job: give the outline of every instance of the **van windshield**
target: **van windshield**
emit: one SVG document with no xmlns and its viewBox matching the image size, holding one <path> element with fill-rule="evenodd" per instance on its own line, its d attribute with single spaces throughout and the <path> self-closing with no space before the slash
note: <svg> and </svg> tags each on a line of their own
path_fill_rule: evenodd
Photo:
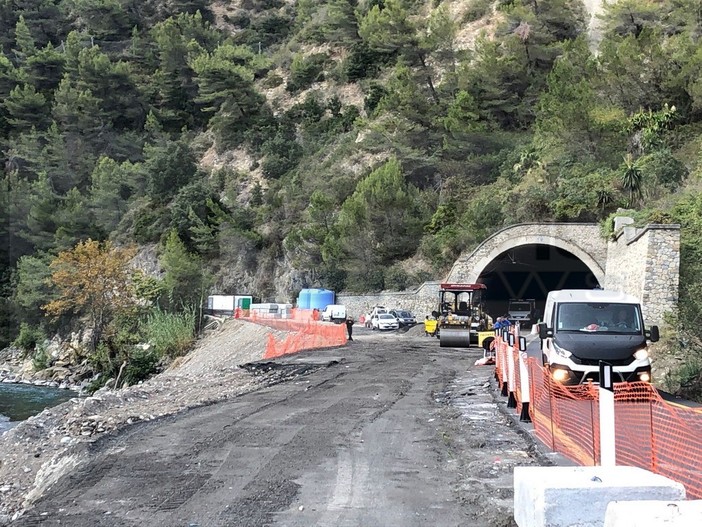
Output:
<svg viewBox="0 0 702 527">
<path fill-rule="evenodd" d="M 641 334 L 642 330 L 641 317 L 639 306 L 635 304 L 607 303 L 563 303 L 558 306 L 556 324 L 557 331 L 604 332 L 626 334 Z"/>
</svg>

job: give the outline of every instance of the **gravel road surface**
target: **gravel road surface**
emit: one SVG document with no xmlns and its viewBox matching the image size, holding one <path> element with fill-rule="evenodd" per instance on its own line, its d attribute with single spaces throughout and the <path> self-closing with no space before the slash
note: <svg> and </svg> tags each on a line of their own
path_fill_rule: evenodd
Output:
<svg viewBox="0 0 702 527">
<path fill-rule="evenodd" d="M 381 334 L 362 329 L 354 331 L 354 341 L 340 348 L 306 352 L 270 363 L 258 363 L 244 368 L 252 377 L 271 369 L 283 370 L 285 381 L 221 402 L 135 425 L 104 437 L 88 446 L 88 461 L 60 480 L 12 525 L 127 526 L 336 526 L 439 526 L 512 527 L 512 471 L 515 466 L 548 464 L 529 437 L 506 412 L 504 401 L 495 390 L 492 367 L 472 365 L 483 353 L 477 350 L 439 348 L 438 341 L 415 329 L 405 334 Z"/>
</svg>

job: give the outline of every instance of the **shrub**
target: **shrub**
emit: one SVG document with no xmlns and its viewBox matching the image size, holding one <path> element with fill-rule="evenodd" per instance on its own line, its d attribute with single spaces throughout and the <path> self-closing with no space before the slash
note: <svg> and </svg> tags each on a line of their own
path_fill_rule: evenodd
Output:
<svg viewBox="0 0 702 527">
<path fill-rule="evenodd" d="M 284 82 L 284 78 L 280 75 L 273 72 L 269 72 L 265 78 L 261 82 L 261 86 L 264 88 L 271 89 L 275 88 L 279 86 Z"/>
<path fill-rule="evenodd" d="M 49 367 L 51 358 L 49 354 L 44 346 L 39 346 L 34 353 L 32 358 L 32 362 L 34 370 L 37 371 L 43 370 Z"/>
<path fill-rule="evenodd" d="M 46 337 L 41 329 L 37 327 L 34 327 L 24 322 L 21 322 L 19 333 L 13 342 L 14 346 L 26 352 L 32 351 L 36 348 L 37 344 L 44 341 Z"/>
<path fill-rule="evenodd" d="M 174 358 L 185 354 L 191 347 L 195 340 L 195 330 L 196 316 L 194 308 L 188 308 L 182 312 L 176 313 L 169 313 L 159 309 L 154 311 L 148 316 L 143 328 L 144 333 L 148 341 L 152 346 L 157 359 L 163 357 Z"/>
<path fill-rule="evenodd" d="M 294 93 L 309 87 L 312 83 L 323 80 L 324 76 L 323 74 L 324 66 L 327 60 L 327 54 L 319 53 L 306 57 L 299 54 L 294 57 L 290 69 L 291 77 L 286 87 L 287 91 Z"/>
<path fill-rule="evenodd" d="M 389 289 L 396 291 L 402 291 L 406 289 L 409 281 L 409 277 L 406 271 L 401 267 L 396 265 L 389 268 L 385 274 L 385 286 Z"/>
<path fill-rule="evenodd" d="M 147 379 L 152 375 L 157 372 L 160 359 L 155 352 L 148 350 L 137 350 L 132 354 L 128 363 L 123 373 L 123 379 L 127 384 L 132 385 Z"/>
<path fill-rule="evenodd" d="M 464 22 L 471 22 L 479 19 L 483 17 L 489 13 L 492 5 L 492 0 L 472 0 L 469 6 L 464 15 Z"/>
</svg>

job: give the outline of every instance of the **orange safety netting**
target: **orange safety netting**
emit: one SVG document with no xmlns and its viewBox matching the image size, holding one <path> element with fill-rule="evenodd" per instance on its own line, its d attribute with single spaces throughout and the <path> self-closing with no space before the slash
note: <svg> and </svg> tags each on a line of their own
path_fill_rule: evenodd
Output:
<svg viewBox="0 0 702 527">
<path fill-rule="evenodd" d="M 298 314 L 296 318 L 286 319 L 263 316 L 253 313 L 247 319 L 253 322 L 280 330 L 291 332 L 280 341 L 269 333 L 264 359 L 269 359 L 310 349 L 338 346 L 346 344 L 346 325 L 322 323 L 312 319 L 311 310 L 303 310 L 310 312 L 309 317 Z"/>
<path fill-rule="evenodd" d="M 665 476 L 684 485 L 689 499 L 702 499 L 702 409 L 686 407 L 666 402 L 649 383 L 616 383 L 615 388 L 615 439 L 617 464 L 640 467 Z M 582 465 L 597 465 L 600 458 L 599 388 L 593 384 L 565 387 L 551 379 L 546 368 L 541 366 L 540 362 L 530 357 L 528 370 L 530 378 L 530 413 L 537 437 L 548 446 Z"/>
</svg>

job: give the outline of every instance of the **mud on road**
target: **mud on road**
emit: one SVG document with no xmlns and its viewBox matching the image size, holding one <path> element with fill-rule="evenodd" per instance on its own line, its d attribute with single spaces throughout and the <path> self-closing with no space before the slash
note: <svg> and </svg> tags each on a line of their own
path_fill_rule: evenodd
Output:
<svg viewBox="0 0 702 527">
<path fill-rule="evenodd" d="M 547 464 L 530 439 L 504 412 L 503 398 L 496 394 L 492 367 L 472 365 L 482 351 L 440 348 L 437 341 L 417 333 L 379 335 L 360 328 L 354 332 L 354 341 L 340 348 L 307 352 L 272 362 L 245 366 L 251 376 L 279 372 L 273 385 L 222 402 L 136 425 L 90 444 L 89 461 L 60 480 L 13 525 L 128 526 L 403 526 L 447 526 L 504 527 L 512 525 L 512 471 L 514 466 Z"/>
</svg>

